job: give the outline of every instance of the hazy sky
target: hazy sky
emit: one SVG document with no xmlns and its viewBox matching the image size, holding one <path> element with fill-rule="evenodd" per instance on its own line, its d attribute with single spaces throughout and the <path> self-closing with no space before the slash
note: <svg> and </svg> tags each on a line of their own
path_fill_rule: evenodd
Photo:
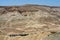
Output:
<svg viewBox="0 0 60 40">
<path fill-rule="evenodd" d="M 56 6 L 60 6 L 60 0 L 0 0 L 0 6 L 6 6 L 19 5 L 30 4 L 34 4 L 45 5 Z"/>
</svg>

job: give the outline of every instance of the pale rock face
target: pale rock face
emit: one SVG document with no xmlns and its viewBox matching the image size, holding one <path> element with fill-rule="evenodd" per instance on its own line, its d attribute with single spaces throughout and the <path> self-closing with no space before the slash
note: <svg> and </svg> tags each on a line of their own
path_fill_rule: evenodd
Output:
<svg viewBox="0 0 60 40">
<path fill-rule="evenodd" d="M 1 30 L 0 34 L 2 34 L 0 36 L 1 40 L 55 40 L 59 40 L 60 38 L 59 39 L 60 35 L 59 37 L 60 33 L 59 34 L 60 30 L 60 10 L 59 12 L 60 8 L 60 7 L 56 7 L 44 6 L 28 5 L 24 6 L 22 6 L 18 7 L 20 6 L 16 6 L 14 7 L 15 6 L 9 7 L 0 7 L 0 32 Z M 55 38 L 57 37 L 57 39 Z M 57 34 L 57 32 L 58 32 L 58 33 Z M 2 38 L 3 38 L 4 39 L 2 39 Z M 57 35 L 57 36 L 56 36 L 56 35 Z"/>
</svg>

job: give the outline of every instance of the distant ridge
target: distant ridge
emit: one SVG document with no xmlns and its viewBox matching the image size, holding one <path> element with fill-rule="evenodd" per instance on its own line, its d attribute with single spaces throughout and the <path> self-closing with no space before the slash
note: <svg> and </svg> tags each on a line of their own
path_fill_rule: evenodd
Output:
<svg viewBox="0 0 60 40">
<path fill-rule="evenodd" d="M 56 8 L 60 8 L 60 6 L 54 6 L 44 5 L 32 4 L 26 4 L 25 5 L 21 5 L 17 6 L 19 5 L 14 6 L 16 5 L 10 6 L 0 6 L 1 7 L 15 7 L 26 6 L 38 6 L 49 7 Z"/>
</svg>

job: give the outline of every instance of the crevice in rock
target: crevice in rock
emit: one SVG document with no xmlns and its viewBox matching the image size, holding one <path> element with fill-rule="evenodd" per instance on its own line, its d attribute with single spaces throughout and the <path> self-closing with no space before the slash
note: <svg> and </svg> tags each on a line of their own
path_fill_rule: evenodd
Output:
<svg viewBox="0 0 60 40">
<path fill-rule="evenodd" d="M 57 32 L 52 32 L 50 33 L 55 34 Z"/>
<path fill-rule="evenodd" d="M 28 36 L 30 34 L 11 34 L 7 36 L 13 37 L 20 36 Z"/>
</svg>

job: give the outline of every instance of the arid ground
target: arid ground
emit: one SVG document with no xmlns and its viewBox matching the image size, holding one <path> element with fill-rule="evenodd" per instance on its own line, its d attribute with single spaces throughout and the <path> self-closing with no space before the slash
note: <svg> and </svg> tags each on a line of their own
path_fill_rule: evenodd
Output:
<svg viewBox="0 0 60 40">
<path fill-rule="evenodd" d="M 0 40 L 60 40 L 60 7 L 52 6 L 38 5 L 24 5 L 22 6 L 0 6 Z"/>
</svg>

